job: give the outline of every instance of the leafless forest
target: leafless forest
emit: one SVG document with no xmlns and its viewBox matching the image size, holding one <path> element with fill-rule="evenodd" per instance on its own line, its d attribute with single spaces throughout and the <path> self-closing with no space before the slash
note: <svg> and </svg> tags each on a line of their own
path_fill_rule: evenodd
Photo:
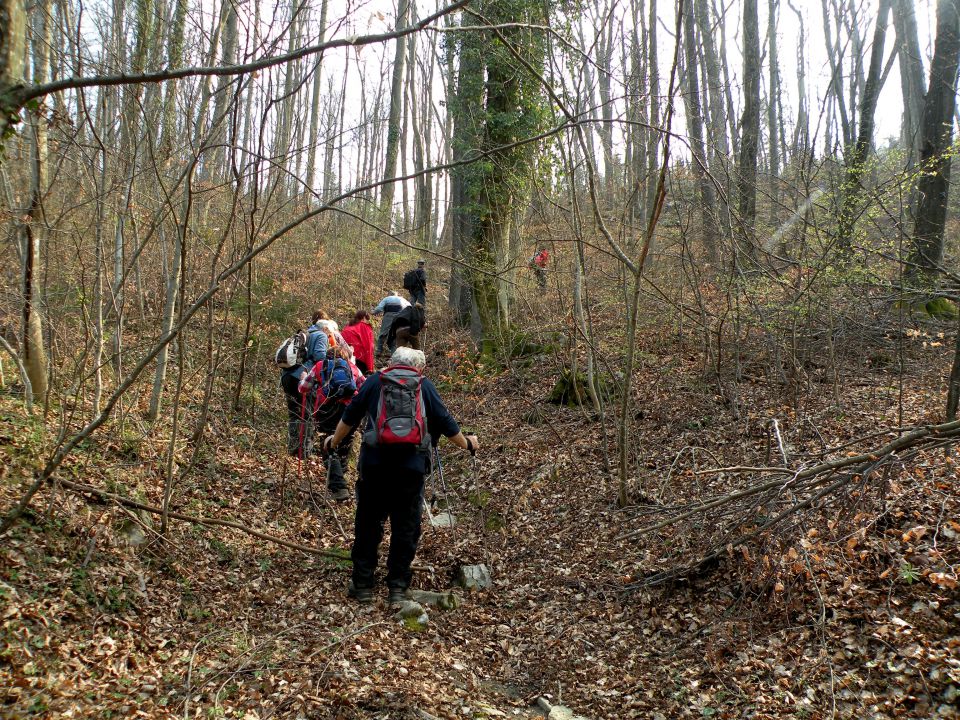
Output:
<svg viewBox="0 0 960 720">
<path fill-rule="evenodd" d="M 960 0 L 205 0 L 0 0 L 0 273 L 0 715 L 12 717 L 460 718 L 541 717 L 560 704 L 585 717 L 956 717 L 960 697 L 960 510 L 953 447 L 960 434 L 960 268 L 951 162 L 957 148 Z M 485 443 L 477 465 L 451 454 L 440 494 L 457 527 L 427 529 L 418 559 L 418 587 L 446 593 L 460 564 L 484 562 L 495 583 L 419 626 L 349 604 L 344 595 L 352 510 L 324 500 L 320 464 L 298 468 L 284 456 L 285 408 L 272 359 L 276 346 L 320 307 L 341 323 L 399 286 L 419 257 L 428 260 L 426 368 L 457 417 Z M 530 259 L 543 248 L 550 258 L 542 274 Z"/>
</svg>

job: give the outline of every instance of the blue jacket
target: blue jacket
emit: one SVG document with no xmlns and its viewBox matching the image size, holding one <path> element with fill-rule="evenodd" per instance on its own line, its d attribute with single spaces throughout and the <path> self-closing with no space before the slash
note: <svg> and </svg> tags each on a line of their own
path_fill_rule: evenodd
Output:
<svg viewBox="0 0 960 720">
<path fill-rule="evenodd" d="M 412 446 L 379 447 L 363 443 L 360 449 L 360 470 L 363 474 L 364 468 L 377 472 L 400 467 L 424 474 L 429 471 L 429 455 Z M 442 401 L 433 383 L 424 377 L 421 388 L 428 431 L 434 444 L 439 441 L 440 436 L 453 437 L 460 432 L 459 426 Z M 381 390 L 380 373 L 376 372 L 367 378 L 344 411 L 342 421 L 355 428 L 366 417 L 369 426 L 376 422 L 376 412 Z"/>
<path fill-rule="evenodd" d="M 298 377 L 305 371 L 309 371 L 316 362 L 326 359 L 328 347 L 328 338 L 326 333 L 323 329 L 316 325 L 311 325 L 307 331 L 308 334 L 306 358 L 303 364 L 282 370 L 281 375 L 294 375 Z"/>
</svg>

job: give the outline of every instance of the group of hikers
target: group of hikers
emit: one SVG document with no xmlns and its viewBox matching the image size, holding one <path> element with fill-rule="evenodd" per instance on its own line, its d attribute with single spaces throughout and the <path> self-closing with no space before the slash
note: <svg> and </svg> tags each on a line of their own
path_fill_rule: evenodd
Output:
<svg viewBox="0 0 960 720">
<path fill-rule="evenodd" d="M 390 520 L 391 536 L 387 565 L 388 602 L 393 605 L 406 599 L 411 580 L 411 567 L 419 540 L 425 478 L 431 471 L 430 449 L 445 435 L 456 445 L 474 455 L 480 445 L 475 435 L 465 435 L 445 406 L 432 382 L 422 374 L 427 361 L 420 347 L 420 335 L 426 324 L 425 314 L 427 281 L 424 259 L 404 275 L 403 287 L 410 293 L 409 301 L 392 291 L 370 311 L 358 309 L 343 330 L 322 310 L 314 311 L 309 329 L 296 333 L 279 347 L 275 356 L 288 409 L 287 452 L 302 461 L 315 453 L 314 433 L 324 436 L 318 450 L 326 468 L 328 490 L 333 500 L 344 501 L 351 497 L 344 475 L 358 428 L 363 426 L 355 490 L 356 504 L 354 541 L 351 553 L 353 569 L 347 595 L 365 604 L 373 601 L 378 553 L 386 520 Z M 383 316 L 375 347 L 371 316 Z"/>
</svg>

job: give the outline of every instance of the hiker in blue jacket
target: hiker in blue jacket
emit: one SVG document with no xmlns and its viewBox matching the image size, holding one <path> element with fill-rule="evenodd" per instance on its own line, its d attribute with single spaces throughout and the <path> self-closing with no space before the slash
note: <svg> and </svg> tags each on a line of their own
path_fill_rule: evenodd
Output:
<svg viewBox="0 0 960 720">
<path fill-rule="evenodd" d="M 376 356 L 381 357 L 385 352 L 385 344 L 391 354 L 396 348 L 395 344 L 388 341 L 391 327 L 396 316 L 403 309 L 410 306 L 410 302 L 400 296 L 396 291 L 393 291 L 385 297 L 372 309 L 371 314 L 375 316 L 383 315 L 376 347 Z"/>
<path fill-rule="evenodd" d="M 284 369 L 280 375 L 280 383 L 286 397 L 288 412 L 288 426 L 287 449 L 289 455 L 306 458 L 311 450 L 313 424 L 311 420 L 311 408 L 304 408 L 301 395 L 298 388 L 301 378 L 310 371 L 315 363 L 326 358 L 328 347 L 327 333 L 316 323 L 328 317 L 324 311 L 316 309 L 311 320 L 312 324 L 307 331 L 306 357 L 303 364 Z"/>
<path fill-rule="evenodd" d="M 369 376 L 345 410 L 334 434 L 325 441 L 325 451 L 334 453 L 340 442 L 367 417 L 367 427 L 361 447 L 356 488 L 355 536 L 351 554 L 353 568 L 348 595 L 364 603 L 372 602 L 378 552 L 386 520 L 390 520 L 391 532 L 386 581 L 389 591 L 389 604 L 396 604 L 406 599 L 412 575 L 411 568 L 420 537 L 421 507 L 425 476 L 430 468 L 429 444 L 445 435 L 456 445 L 473 453 L 480 447 L 476 436 L 465 436 L 444 404 L 432 382 L 423 377 L 420 387 L 428 435 L 423 444 L 378 444 L 375 430 L 383 383 L 381 375 L 385 370 Z M 422 351 L 401 346 L 391 356 L 389 365 L 422 370 L 425 365 L 425 357 Z"/>
</svg>

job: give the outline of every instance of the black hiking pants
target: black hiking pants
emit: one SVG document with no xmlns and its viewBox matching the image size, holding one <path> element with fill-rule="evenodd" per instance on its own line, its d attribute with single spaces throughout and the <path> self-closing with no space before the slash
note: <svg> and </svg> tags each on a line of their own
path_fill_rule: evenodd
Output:
<svg viewBox="0 0 960 720">
<path fill-rule="evenodd" d="M 409 587 L 412 575 L 411 567 L 417 548 L 421 531 L 421 507 L 425 475 L 409 469 L 365 465 L 362 461 L 356 491 L 357 505 L 355 519 L 355 537 L 351 555 L 353 563 L 352 583 L 358 588 L 373 588 L 377 566 L 379 546 L 382 540 L 386 521 L 390 520 L 391 536 L 387 564 L 388 571 L 386 581 L 388 588 L 405 589 Z"/>
<path fill-rule="evenodd" d="M 355 434 L 355 427 L 340 443 L 332 455 L 325 460 L 325 465 L 327 469 L 327 487 L 332 492 L 347 488 L 344 474 L 347 468 Z M 319 405 L 314 414 L 314 425 L 319 436 L 333 435 L 337 425 L 342 416 L 345 406 L 339 402 L 331 402 Z"/>
</svg>

